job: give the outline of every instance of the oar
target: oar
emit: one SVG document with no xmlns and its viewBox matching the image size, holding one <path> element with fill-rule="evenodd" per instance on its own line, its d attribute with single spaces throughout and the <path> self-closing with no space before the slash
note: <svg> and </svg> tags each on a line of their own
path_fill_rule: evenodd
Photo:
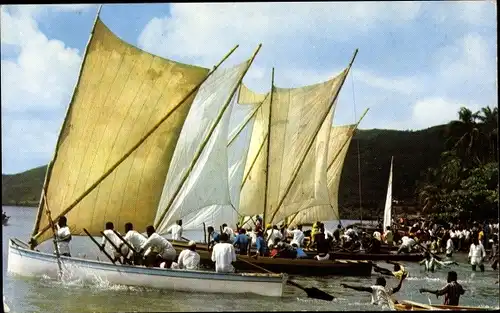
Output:
<svg viewBox="0 0 500 313">
<path fill-rule="evenodd" d="M 327 301 L 331 301 L 335 298 L 333 296 L 315 287 L 304 287 L 301 285 L 295 282 L 288 279 L 287 283 L 300 289 L 306 292 L 308 297 Z M 242 261 L 255 267 L 261 270 L 262 271 L 272 274 L 277 274 L 253 263 L 237 257 L 237 260 Z"/>
<path fill-rule="evenodd" d="M 92 236 L 84 227 L 83 229 L 84 231 L 93 242 L 98 246 L 100 251 L 104 253 L 113 264 L 116 264 L 116 262 L 103 248 Z"/>
<path fill-rule="evenodd" d="M 117 231 L 113 229 L 113 231 L 122 242 L 136 255 L 138 255 L 138 252 L 123 238 Z"/>
<path fill-rule="evenodd" d="M 100 231 L 100 232 L 104 238 L 108 241 L 115 250 L 126 259 L 126 257 L 121 253 L 121 249 L 118 248 L 107 236 L 103 231 Z M 123 263 L 119 258 L 118 261 L 121 263 L 119 264 L 123 264 Z"/>
<path fill-rule="evenodd" d="M 418 245 L 426 251 L 432 256 L 438 260 L 439 261 L 443 260 L 442 259 L 442 258 L 438 256 L 433 253 L 428 249 L 423 246 L 423 245 L 419 243 L 415 243 Z"/>
</svg>

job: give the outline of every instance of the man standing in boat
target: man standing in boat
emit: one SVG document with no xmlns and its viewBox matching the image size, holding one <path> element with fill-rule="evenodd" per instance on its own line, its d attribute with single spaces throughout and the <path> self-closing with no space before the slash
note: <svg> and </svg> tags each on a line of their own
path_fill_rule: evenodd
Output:
<svg viewBox="0 0 500 313">
<path fill-rule="evenodd" d="M 67 225 L 67 219 L 65 216 L 61 216 L 58 221 L 57 226 L 56 239 L 57 245 L 59 252 L 60 255 L 64 256 L 71 257 L 70 251 L 69 244 L 72 238 L 70 230 L 68 226 Z"/>
<path fill-rule="evenodd" d="M 232 262 L 235 262 L 237 260 L 235 251 L 234 246 L 230 243 L 228 243 L 229 239 L 228 235 L 225 233 L 220 234 L 220 242 L 216 244 L 213 248 L 211 259 L 215 264 L 215 268 L 217 273 L 231 273 L 235 271 L 234 266 L 233 268 Z"/>
<path fill-rule="evenodd" d="M 418 291 L 421 293 L 425 292 L 434 294 L 438 297 L 441 295 L 445 295 L 444 305 L 453 305 L 458 306 L 460 297 L 462 295 L 466 292 L 461 285 L 457 281 L 457 273 L 454 271 L 450 271 L 448 274 L 447 281 L 448 283 L 442 289 L 438 290 L 433 290 L 422 288 Z"/>
<path fill-rule="evenodd" d="M 182 230 L 183 232 L 182 224 L 182 220 L 177 220 L 175 224 L 171 226 L 170 227 L 167 231 L 167 233 L 171 233 L 172 237 L 172 240 L 178 240 L 178 241 L 182 240 Z"/>
</svg>

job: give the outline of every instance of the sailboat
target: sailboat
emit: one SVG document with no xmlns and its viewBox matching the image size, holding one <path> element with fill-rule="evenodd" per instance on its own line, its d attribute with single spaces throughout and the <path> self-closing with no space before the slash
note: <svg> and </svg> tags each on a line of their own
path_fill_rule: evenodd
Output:
<svg viewBox="0 0 500 313">
<path fill-rule="evenodd" d="M 113 264 L 106 262 L 43 253 L 35 249 L 38 244 L 50 239 L 54 223 L 62 216 L 66 216 L 73 235 L 99 236 L 105 222 L 112 221 L 117 225 L 133 222 L 135 229 L 141 230 L 154 222 L 158 233 L 163 235 L 165 231 L 163 219 L 166 201 L 177 210 L 185 203 L 192 204 L 198 200 L 181 197 L 191 185 L 184 184 L 191 173 L 205 175 L 212 170 L 225 169 L 212 160 L 225 156 L 227 122 L 234 94 L 260 47 L 249 60 L 231 68 L 219 69 L 221 65 L 237 47 L 233 49 L 212 70 L 169 60 L 145 52 L 123 41 L 110 31 L 99 18 L 99 8 L 84 55 L 77 83 L 57 141 L 54 156 L 48 167 L 31 240 L 27 243 L 15 238 L 9 239 L 8 272 L 16 275 L 59 277 L 63 279 L 93 280 L 97 277 L 116 284 L 199 292 L 232 293 L 252 293 L 281 297 L 288 278 L 287 274 L 223 273 L 177 270 Z M 206 186 L 212 197 L 204 199 L 206 205 L 224 203 L 230 196 L 223 186 Z M 201 121 L 197 126 L 193 121 Z"/>
<path fill-rule="evenodd" d="M 327 81 L 313 85 L 296 88 L 276 88 L 272 82 L 270 92 L 262 95 L 254 93 L 246 87 L 240 89 L 239 102 L 246 103 L 258 103 L 254 117 L 253 127 L 245 165 L 240 185 L 236 179 L 233 183 L 235 190 L 240 191 L 239 204 L 233 206 L 240 216 L 250 216 L 264 212 L 264 221 L 275 223 L 290 214 L 301 211 L 308 207 L 330 203 L 327 186 L 326 166 L 328 165 L 326 156 L 332 116 L 339 92 L 354 58 L 348 67 L 338 75 Z M 289 274 L 312 275 L 356 275 L 367 276 L 371 274 L 371 263 L 359 261 L 340 261 L 318 262 L 314 260 L 291 260 L 261 257 L 257 259 L 241 256 L 246 261 L 233 264 L 237 269 L 248 270 L 248 261 L 269 270 L 278 269 Z M 168 221 L 167 225 L 177 219 L 183 219 L 193 212 L 207 212 L 207 207 L 199 204 L 195 204 L 167 210 L 164 221 Z M 183 197 L 200 199 L 204 197 L 202 188 L 197 188 L 197 177 L 189 177 L 192 188 Z M 211 261 L 206 246 L 197 245 L 203 263 L 210 265 Z M 174 246 L 179 250 L 186 246 L 181 242 L 174 242 Z M 221 170 L 220 180 L 224 180 L 225 173 Z M 191 208 L 187 213 L 185 207 Z M 232 222 L 228 220 L 222 222 Z"/>
</svg>

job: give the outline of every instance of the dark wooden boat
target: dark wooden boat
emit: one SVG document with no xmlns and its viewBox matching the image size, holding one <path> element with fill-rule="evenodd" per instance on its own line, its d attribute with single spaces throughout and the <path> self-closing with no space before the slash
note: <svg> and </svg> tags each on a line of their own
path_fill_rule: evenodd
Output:
<svg viewBox="0 0 500 313">
<path fill-rule="evenodd" d="M 350 276 L 370 276 L 372 272 L 372 264 L 370 261 L 358 260 L 342 260 L 318 261 L 314 259 L 291 259 L 281 258 L 259 257 L 257 259 L 244 255 L 238 255 L 239 258 L 276 273 L 286 273 L 291 275 L 310 276 L 331 276 L 335 275 Z M 202 243 L 197 251 L 200 256 L 200 264 L 204 267 L 213 268 L 214 264 L 211 259 L 211 253 L 202 247 Z M 243 261 L 237 261 L 233 263 L 235 270 L 249 272 L 260 272 L 259 269 Z M 186 242 L 182 245 L 174 244 L 177 253 L 180 253 L 186 246 Z"/>
<path fill-rule="evenodd" d="M 392 261 L 413 262 L 417 262 L 423 260 L 423 254 L 421 253 L 398 254 L 394 252 L 378 253 L 378 254 L 359 252 L 348 252 L 336 251 L 334 252 L 330 252 L 330 260 L 353 260 L 376 261 Z M 187 242 L 183 241 L 171 241 L 174 247 L 187 248 Z M 207 251 L 207 245 L 202 243 L 197 243 L 197 251 Z M 316 255 L 316 251 L 305 251 L 311 259 Z"/>
</svg>

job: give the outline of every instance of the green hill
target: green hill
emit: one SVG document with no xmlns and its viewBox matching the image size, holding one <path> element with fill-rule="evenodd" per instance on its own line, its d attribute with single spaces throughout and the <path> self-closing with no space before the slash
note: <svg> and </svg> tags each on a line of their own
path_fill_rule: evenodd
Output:
<svg viewBox="0 0 500 313">
<path fill-rule="evenodd" d="M 359 140 L 359 151 L 361 167 L 361 181 L 363 214 L 365 218 L 379 214 L 384 206 L 386 195 L 391 156 L 394 156 L 393 185 L 393 199 L 401 201 L 410 207 L 414 206 L 416 199 L 415 192 L 417 183 L 422 172 L 429 167 L 437 166 L 441 152 L 444 151 L 444 135 L 445 125 L 418 131 L 376 130 L 358 130 L 350 145 L 343 169 L 339 193 L 339 201 L 342 218 L 359 218 L 359 194 L 358 157 L 357 140 Z M 2 175 L 2 205 L 31 205 L 36 206 L 39 200 L 46 170 L 46 165 L 22 173 L 11 175 Z"/>
</svg>

